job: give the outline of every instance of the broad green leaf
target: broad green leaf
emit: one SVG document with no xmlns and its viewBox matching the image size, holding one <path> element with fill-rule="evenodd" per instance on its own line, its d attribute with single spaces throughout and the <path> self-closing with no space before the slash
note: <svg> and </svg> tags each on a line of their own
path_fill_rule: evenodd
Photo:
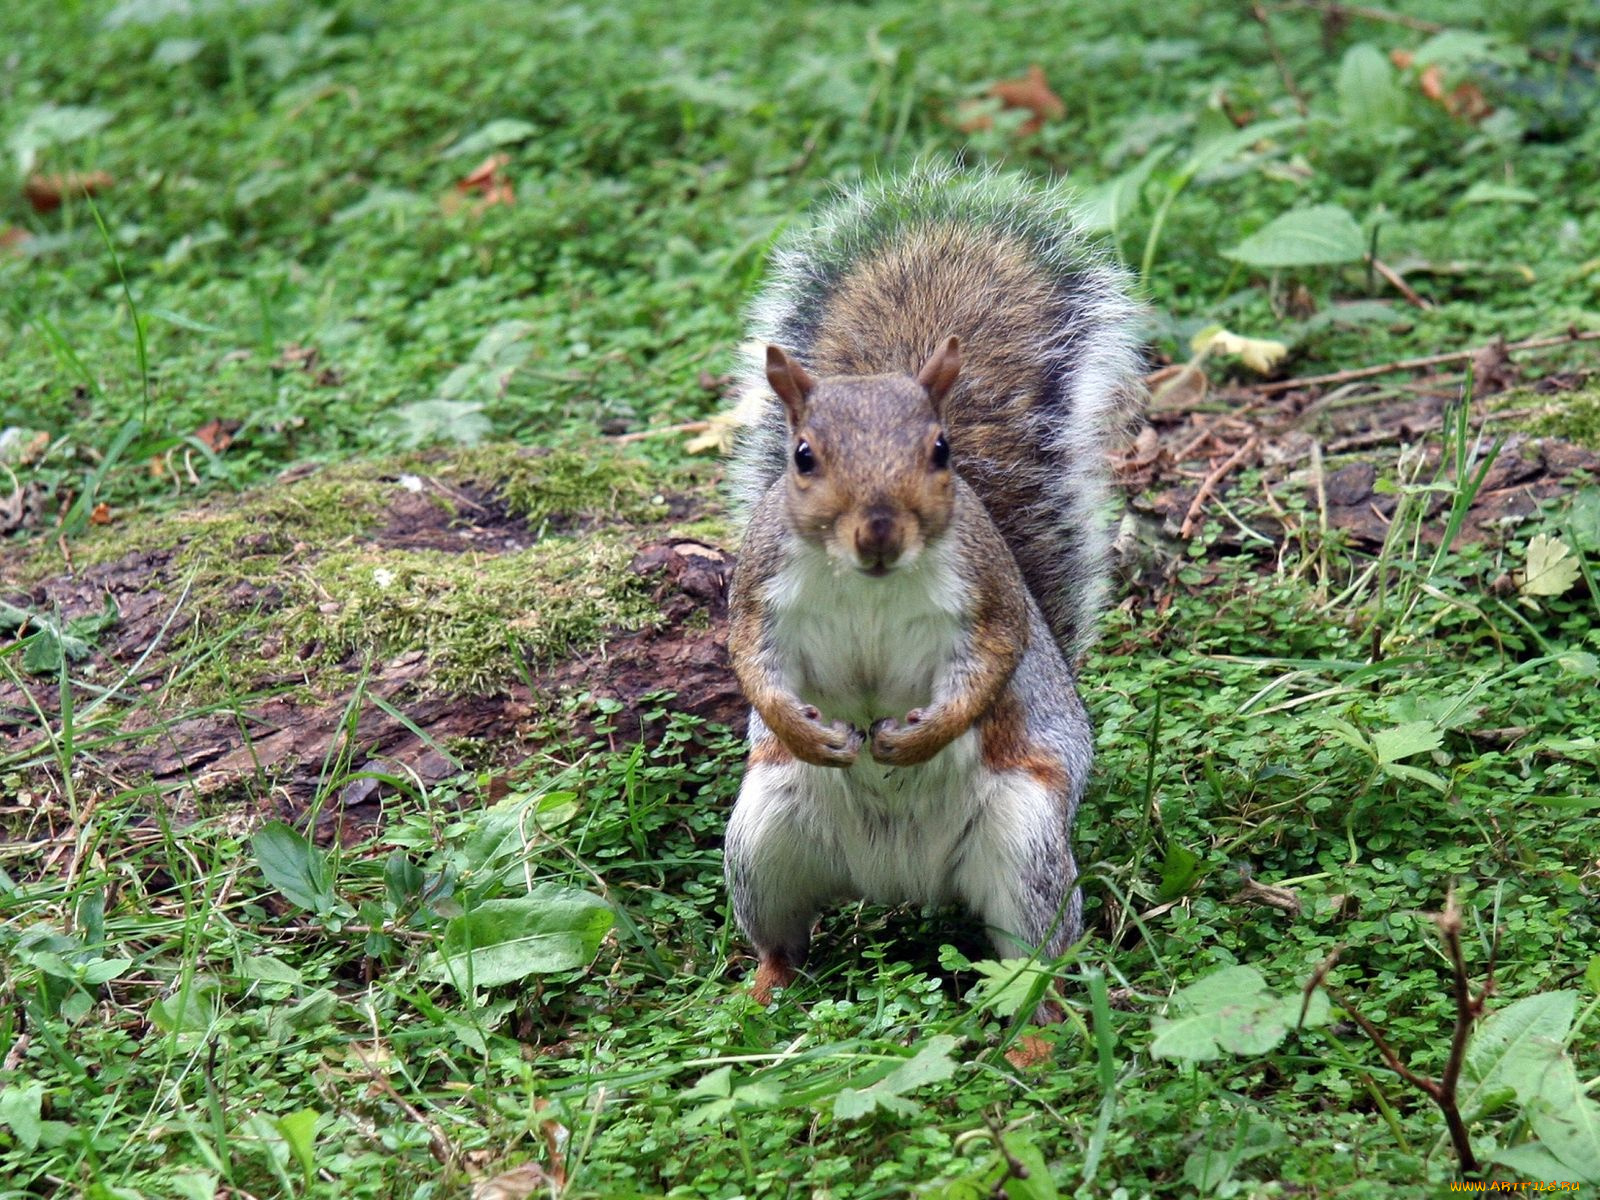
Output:
<svg viewBox="0 0 1600 1200">
<path fill-rule="evenodd" d="M 1583 678 L 1592 678 L 1600 673 L 1600 659 L 1587 651 L 1568 649 L 1557 655 L 1556 660 L 1568 673 Z"/>
<path fill-rule="evenodd" d="M 1385 132 L 1398 126 L 1404 111 L 1404 96 L 1399 87 L 1396 72 L 1384 53 L 1370 43 L 1359 43 L 1349 48 L 1342 58 L 1337 81 L 1337 92 L 1341 119 L 1352 132 L 1368 135 Z"/>
<path fill-rule="evenodd" d="M 268 884 L 301 909 L 325 914 L 332 908 L 334 901 L 326 855 L 294 829 L 282 821 L 272 821 L 263 826 L 252 838 L 252 848 L 257 864 Z"/>
<path fill-rule="evenodd" d="M 958 1042 L 951 1035 L 936 1035 L 928 1040 L 915 1056 L 898 1065 L 875 1082 L 864 1088 L 844 1088 L 835 1098 L 833 1113 L 837 1119 L 851 1119 L 869 1114 L 879 1108 L 909 1116 L 917 1112 L 919 1107 L 904 1098 L 905 1094 L 930 1083 L 939 1082 L 951 1078 L 958 1064 L 950 1057 Z"/>
<path fill-rule="evenodd" d="M 708 1098 L 720 1099 L 732 1096 L 732 1065 L 724 1065 L 704 1075 L 693 1085 L 682 1093 L 685 1099 Z"/>
<path fill-rule="evenodd" d="M 302 976 L 300 971 L 274 956 L 257 954 L 244 957 L 240 964 L 240 976 L 245 979 L 296 985 L 302 983 Z"/>
<path fill-rule="evenodd" d="M 294 1003 L 273 1008 L 268 1018 L 269 1034 L 276 1040 L 284 1040 L 297 1031 L 315 1030 L 326 1024 L 337 1006 L 338 999 L 334 992 L 325 988 L 318 988 Z"/>
<path fill-rule="evenodd" d="M 539 128 L 531 122 L 514 118 L 499 118 L 490 121 L 479 129 L 455 142 L 443 152 L 442 158 L 479 155 L 498 148 L 523 142 L 538 134 Z"/>
<path fill-rule="evenodd" d="M 1199 875 L 1200 856 L 1175 841 L 1169 843 L 1161 865 L 1161 879 L 1157 900 L 1163 903 L 1186 894 Z"/>
<path fill-rule="evenodd" d="M 706 1099 L 710 1101 L 699 1106 L 680 1119 L 686 1127 L 693 1128 L 720 1120 L 741 1108 L 769 1108 L 783 1100 L 783 1092 L 772 1083 L 763 1080 L 735 1083 L 731 1066 L 724 1066 L 709 1073 L 682 1094 L 685 1099 Z"/>
<path fill-rule="evenodd" d="M 1301 995 L 1279 996 L 1270 991 L 1259 973 L 1247 966 L 1231 966 L 1217 971 L 1173 994 L 1166 1015 L 1154 1019 L 1151 1052 L 1157 1056 L 1200 1061 L 1215 1058 L 1225 1051 L 1249 1056 L 1264 1053 L 1276 1047 L 1300 1018 L 1302 1003 Z M 1305 1026 L 1324 1024 L 1330 1011 L 1326 998 L 1319 990 L 1306 1007 Z"/>
<path fill-rule="evenodd" d="M 1034 993 L 1041 979 L 1047 982 L 1054 977 L 1048 970 L 1028 959 L 1008 959 L 1004 960 L 983 960 L 969 964 L 969 968 L 977 972 L 983 980 L 976 989 L 975 1002 L 998 1015 L 1008 1017 L 1015 1015 Z"/>
<path fill-rule="evenodd" d="M 1585 970 L 1584 979 L 1586 987 L 1591 993 L 1600 994 L 1600 955 L 1592 956 Z"/>
<path fill-rule="evenodd" d="M 315 1175 L 315 1164 L 314 1151 L 316 1127 L 321 1115 L 317 1110 L 307 1108 L 296 1111 L 276 1119 L 274 1123 L 301 1169 L 303 1178 L 309 1183 Z"/>
<path fill-rule="evenodd" d="M 447 923 L 440 956 L 430 965 L 427 977 L 449 982 L 459 990 L 498 986 L 530 975 L 575 969 L 589 964 L 615 918 L 605 900 L 580 890 L 545 883 L 519 898 L 484 901 Z"/>
<path fill-rule="evenodd" d="M 197 977 L 186 991 L 181 989 L 154 1001 L 148 1010 L 153 1023 L 164 1032 L 200 1032 L 209 1028 L 214 1014 L 214 1007 L 211 997 L 217 988 L 214 982 L 205 983 Z"/>
<path fill-rule="evenodd" d="M 1567 515 L 1571 531 L 1580 546 L 1592 551 L 1600 550 L 1600 487 L 1591 486 L 1581 490 L 1572 498 Z"/>
<path fill-rule="evenodd" d="M 1472 1115 L 1490 1092 L 1509 1086 L 1516 1090 L 1519 1102 L 1526 1103 L 1539 1094 L 1541 1073 L 1548 1064 L 1548 1046 L 1563 1046 L 1575 1017 L 1578 993 L 1570 991 L 1536 993 L 1489 1015 L 1475 1031 L 1466 1053 L 1459 1104 L 1464 1114 Z"/>
<path fill-rule="evenodd" d="M 1527 548 L 1525 569 L 1520 584 L 1521 594 L 1531 596 L 1557 596 L 1565 594 L 1579 579 L 1579 566 L 1569 547 L 1559 539 L 1540 534 L 1531 538 Z"/>
<path fill-rule="evenodd" d="M 389 410 L 384 417 L 399 445 L 413 448 L 439 442 L 473 445 L 483 440 L 492 430 L 492 423 L 484 413 L 483 403 L 434 398 L 407 403 Z"/>
<path fill-rule="evenodd" d="M 79 106 L 62 106 L 46 103 L 37 107 L 14 128 L 7 138 L 7 144 L 15 159 L 18 173 L 25 176 L 32 170 L 41 149 L 74 141 L 93 135 L 110 123 L 113 114 L 103 109 Z"/>
<path fill-rule="evenodd" d="M 1556 1056 L 1549 1067 L 1539 1078 L 1540 1095 L 1527 1105 L 1528 1117 L 1534 1133 L 1548 1150 L 1566 1166 L 1566 1172 L 1560 1178 L 1592 1184 L 1600 1181 L 1600 1105 L 1586 1095 L 1571 1059 L 1557 1047 Z"/>
<path fill-rule="evenodd" d="M 1537 193 L 1529 189 L 1483 180 L 1479 180 L 1470 186 L 1461 197 L 1462 204 L 1494 203 L 1537 204 L 1540 198 Z"/>
<path fill-rule="evenodd" d="M 399 909 L 418 899 L 422 894 L 426 878 L 425 874 L 403 851 L 396 849 L 385 859 L 384 878 L 386 895 L 392 907 Z"/>
<path fill-rule="evenodd" d="M 1206 139 L 1195 146 L 1190 155 L 1178 169 L 1176 186 L 1181 187 L 1188 182 L 1232 160 L 1258 144 L 1290 130 L 1300 128 L 1305 122 L 1302 118 L 1291 117 L 1257 122 L 1240 129 Z"/>
<path fill-rule="evenodd" d="M 81 966 L 81 980 L 86 986 L 97 987 L 121 976 L 133 965 L 134 960 L 130 958 L 118 958 L 114 959 L 98 959 Z"/>
<path fill-rule="evenodd" d="M 157 43 L 151 55 L 151 65 L 162 67 L 177 67 L 194 60 L 205 50 L 206 43 L 203 39 L 191 38 L 167 38 Z"/>
<path fill-rule="evenodd" d="M 1392 728 L 1376 731 L 1371 738 L 1380 763 L 1391 764 L 1399 760 L 1436 749 L 1442 744 L 1443 732 L 1431 721 L 1424 720 L 1405 723 Z"/>
<path fill-rule="evenodd" d="M 1431 37 L 1418 48 L 1413 59 L 1413 67 L 1420 69 L 1433 64 L 1456 65 L 1488 61 L 1503 61 L 1505 56 L 1491 36 L 1467 30 L 1447 29 Z"/>
<path fill-rule="evenodd" d="M 11 1083 L 0 1091 L 0 1122 L 9 1127 L 19 1143 L 28 1151 L 37 1149 L 42 1131 L 42 1103 L 44 1092 L 44 1084 L 36 1081 L 25 1084 Z"/>
<path fill-rule="evenodd" d="M 1492 1152 L 1489 1161 L 1506 1166 L 1527 1180 L 1554 1181 L 1564 1179 L 1567 1167 L 1545 1147 L 1537 1142 L 1529 1142 Z"/>
<path fill-rule="evenodd" d="M 181 1200 L 214 1200 L 218 1193 L 217 1188 L 218 1176 L 210 1172 L 188 1170 L 167 1178 L 166 1183 Z"/>
<path fill-rule="evenodd" d="M 1111 179 L 1085 192 L 1081 198 L 1075 215 L 1088 231 L 1116 234 L 1126 217 L 1138 208 L 1142 191 L 1156 167 L 1172 153 L 1174 147 L 1170 142 L 1154 147 L 1132 167 Z"/>
<path fill-rule="evenodd" d="M 1003 1134 L 1003 1142 L 1012 1159 L 1022 1164 L 1027 1170 L 1027 1177 L 1020 1178 L 1014 1175 L 1004 1181 L 1007 1200 L 1058 1200 L 1060 1194 L 1054 1183 L 1043 1153 L 1025 1130 Z"/>
<path fill-rule="evenodd" d="M 1360 228 L 1349 212 L 1338 205 L 1319 205 L 1287 211 L 1223 254 L 1251 266 L 1270 269 L 1320 265 L 1334 265 L 1357 261 L 1365 256 L 1366 244 Z"/>
</svg>

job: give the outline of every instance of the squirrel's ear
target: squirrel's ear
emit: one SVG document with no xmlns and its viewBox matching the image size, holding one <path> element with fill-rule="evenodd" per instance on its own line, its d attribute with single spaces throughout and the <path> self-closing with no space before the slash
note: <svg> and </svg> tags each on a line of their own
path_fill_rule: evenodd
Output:
<svg viewBox="0 0 1600 1200">
<path fill-rule="evenodd" d="M 961 366 L 960 345 L 958 336 L 950 335 L 923 366 L 917 377 L 917 382 L 926 389 L 936 412 L 941 411 L 944 398 L 956 381 Z"/>
<path fill-rule="evenodd" d="M 792 426 L 797 429 L 802 421 L 809 396 L 815 386 L 815 381 L 800 365 L 789 358 L 781 348 L 769 344 L 766 349 L 766 374 L 770 385 L 785 405 Z"/>
</svg>

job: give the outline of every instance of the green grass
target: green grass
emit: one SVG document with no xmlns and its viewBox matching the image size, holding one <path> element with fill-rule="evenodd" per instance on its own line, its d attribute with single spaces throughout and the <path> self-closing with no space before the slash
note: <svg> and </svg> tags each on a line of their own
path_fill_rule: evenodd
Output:
<svg viewBox="0 0 1600 1200">
<path fill-rule="evenodd" d="M 1414 71 L 1357 81 L 1353 64 L 1430 41 L 1405 25 L 1277 12 L 1271 28 L 1310 113 L 1302 120 L 1247 5 L 1042 5 L 620 5 L 77 2 L 0 11 L 0 224 L 29 234 L 0 264 L 1 489 L 32 488 L 44 516 L 0 547 L 6 585 L 162 548 L 196 598 L 172 644 L 229 666 L 193 693 L 114 695 L 79 664 L 60 669 L 42 763 L 0 756 L 0 1196 L 462 1195 L 468 1180 L 534 1161 L 561 1173 L 563 1196 L 985 1196 L 1018 1161 L 1004 1194 L 1427 1196 L 1456 1174 L 1438 1114 L 1338 1012 L 1265 1050 L 1190 1063 L 1152 1052 L 1153 1022 L 1173 992 L 1241 963 L 1288 996 L 1340 945 L 1333 983 L 1419 1071 L 1443 1068 L 1454 1006 L 1430 921 L 1453 887 L 1478 979 L 1494 954 L 1495 1008 L 1539 993 L 1583 992 L 1569 1054 L 1580 1081 L 1595 1077 L 1597 778 L 1600 538 L 1593 487 L 1490 542 L 1438 553 L 1417 538 L 1427 497 L 1471 493 L 1466 428 L 1441 435 L 1450 472 L 1386 471 L 1407 505 L 1376 555 L 1323 530 L 1314 501 L 1283 493 L 1288 548 L 1232 555 L 1226 517 L 1204 523 L 1162 604 L 1141 592 L 1113 615 L 1084 677 L 1101 755 L 1078 835 L 1094 935 L 1063 967 L 1067 1013 L 1046 1068 L 1012 1068 L 1016 994 L 959 917 L 854 908 L 826 918 L 808 978 L 767 1010 L 749 1000 L 720 881 L 719 835 L 738 780 L 739 746 L 662 700 L 642 747 L 591 698 L 556 700 L 529 761 L 432 786 L 396 777 L 376 830 L 327 851 L 264 819 L 283 810 L 268 778 L 186 802 L 198 819 L 177 827 L 151 788 L 88 770 L 108 719 L 179 719 L 191 704 L 246 708 L 268 644 L 322 643 L 328 660 L 424 644 L 457 695 L 503 683 L 522 658 L 490 643 L 501 623 L 549 650 L 649 616 L 642 597 L 600 585 L 627 556 L 629 523 L 665 523 L 664 501 L 705 487 L 672 435 L 641 440 L 632 458 L 598 457 L 595 436 L 707 417 L 772 238 L 834 183 L 942 153 L 1069 177 L 1102 202 L 1122 180 L 1110 239 L 1143 278 L 1156 350 L 1180 358 L 1205 325 L 1288 342 L 1301 374 L 1598 325 L 1600 214 L 1599 23 L 1582 4 L 1418 2 L 1405 12 L 1462 34 L 1432 43 L 1450 86 L 1471 79 L 1497 108 L 1475 126 L 1421 96 Z M 434 471 L 492 493 L 546 539 L 481 569 L 419 550 L 372 559 L 364 543 L 398 474 Z M 1225 254 L 1287 209 L 1337 203 L 1432 307 L 1411 307 L 1357 262 L 1264 271 Z M 1027 140 L 1012 114 L 969 136 L 952 124 L 959 105 L 1034 62 L 1042 64 L 1068 111 Z M 1479 1155 L 1550 1134 L 1540 1101 L 1503 1094 L 1468 1114 Z M 20 197 L 24 156 L 40 171 L 108 171 L 111 188 L 41 216 Z M 1540 533 L 1568 544 L 1579 569 L 1559 595 L 1523 595 L 1516 582 Z M 447 213 L 440 197 L 498 150 L 516 203 Z M 352 736 L 335 748 L 295 828 L 332 809 L 364 756 Z M 218 597 L 239 578 L 286 583 L 282 611 L 229 613 Z M 1593 383 L 1539 426 L 1593 442 Z M 1269 141 L 1225 143 L 1244 112 L 1281 123 Z M 1532 359 L 1531 375 L 1594 363 L 1572 347 Z M 1250 902 L 1252 883 L 1292 891 L 1300 915 Z M 388 703 L 346 678 L 350 714 Z M 213 419 L 238 424 L 220 453 L 200 433 Z M 5 645 L 0 672 L 21 676 L 25 647 Z M 316 571 L 279 570 L 299 543 Z M 505 923 L 541 934 L 502 948 Z"/>
</svg>

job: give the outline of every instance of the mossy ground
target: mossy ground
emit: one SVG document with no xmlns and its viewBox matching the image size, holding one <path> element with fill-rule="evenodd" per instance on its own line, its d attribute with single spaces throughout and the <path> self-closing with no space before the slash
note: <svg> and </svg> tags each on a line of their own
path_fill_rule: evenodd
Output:
<svg viewBox="0 0 1600 1200">
<path fill-rule="evenodd" d="M 204 705 L 256 691 L 264 682 L 297 678 L 314 691 L 327 668 L 369 668 L 412 650 L 426 655 L 422 689 L 450 694 L 486 693 L 529 679 L 529 673 L 599 643 L 608 632 L 641 628 L 654 617 L 647 583 L 627 565 L 651 535 L 700 536 L 718 529 L 705 470 L 663 471 L 647 461 L 599 445 L 546 452 L 494 444 L 454 453 L 417 453 L 332 467 L 197 506 L 125 519 L 119 527 L 97 529 L 71 547 L 72 567 L 93 577 L 96 568 L 124 576 L 148 563 L 147 585 L 175 609 L 169 641 L 152 665 L 191 660 L 167 700 L 172 705 Z M 41 542 L 19 559 L 18 581 L 40 585 L 61 571 L 60 549 Z M 228 654 L 198 656 L 205 646 L 228 644 Z M 345 686 L 329 678 L 320 690 Z"/>
<path fill-rule="evenodd" d="M 24 736 L 0 754 L 0 1188 L 28 1198 L 447 1197 L 500 1170 L 562 1197 L 1214 1197 L 1424 1200 L 1457 1175 L 1435 1108 L 1346 1019 L 1289 1033 L 1265 1052 L 1176 1061 L 1154 1050 L 1155 1023 L 1179 989 L 1244 964 L 1289 998 L 1338 950 L 1332 982 L 1416 1070 L 1441 1070 L 1455 1009 L 1428 913 L 1462 904 L 1475 982 L 1495 971 L 1491 1011 L 1539 995 L 1575 1006 L 1574 1034 L 1541 1050 L 1577 1086 L 1596 1077 L 1596 667 L 1600 501 L 1552 493 L 1530 516 L 1435 556 L 1477 437 L 1439 420 L 1460 381 L 1390 375 L 1384 393 L 1426 398 L 1431 424 L 1326 434 L 1469 458 L 1437 481 L 1381 466 L 1360 527 L 1328 526 L 1313 488 L 1237 471 L 1179 556 L 1131 584 L 1083 678 L 1099 755 L 1077 834 L 1093 936 L 1067 961 L 1049 1065 L 1021 1071 L 970 922 L 857 906 L 828 915 L 805 978 L 769 1007 L 740 989 L 749 962 L 727 910 L 718 846 L 742 757 L 731 732 L 663 697 L 628 708 L 596 687 L 619 669 L 596 649 L 544 715 L 485 707 L 545 653 L 642 617 L 633 584 L 610 578 L 631 535 L 726 537 L 672 429 L 715 411 L 771 240 L 835 186 L 934 156 L 1067 180 L 1098 199 L 1115 253 L 1140 270 L 1153 355 L 1182 361 L 1205 326 L 1290 345 L 1284 370 L 1313 374 L 1592 328 L 1600 292 L 1600 29 L 1593 5 L 1563 0 L 1414 0 L 1393 14 L 1362 6 L 1089 0 L 1078 4 L 526 3 L 519 0 L 79 0 L 0 6 L 0 426 L 40 449 L 0 470 L 4 579 L 98 613 L 105 579 L 129 602 L 92 657 L 27 676 L 22 643 L 0 644 L 0 718 Z M 1251 267 L 1234 252 L 1295 209 L 1344 207 L 1377 263 Z M 1465 1114 L 1482 1158 L 1547 1142 L 1551 1105 L 1522 1078 Z M 437 952 L 491 929 L 509 903 L 527 976 L 495 987 L 441 980 Z M 393 767 L 394 739 L 426 714 L 480 714 L 435 773 Z M 94 198 L 36 212 L 24 180 L 79 171 L 111 177 Z M 1039 125 L 991 93 L 1035 63 L 1061 100 Z M 1512 377 L 1593 375 L 1592 342 L 1518 358 Z M 1293 397 L 1311 415 L 1374 405 L 1361 386 Z M 409 654 L 437 656 L 396 698 L 372 673 Z M 704 633 L 675 646 L 707 683 L 728 684 Z M 106 769 L 137 718 L 150 744 L 141 770 Z M 640 466 L 596 457 L 597 436 L 627 431 Z M 477 438 L 542 447 L 566 458 L 453 448 Z M 613 926 L 562 926 L 546 891 Z M 299 773 L 250 754 L 315 744 Z M 1571 433 L 1588 430 L 1587 401 L 1552 396 Z M 458 186 L 501 154 L 493 197 Z M 1600 1180 L 1599 1160 L 1525 1176 Z M 1213 357 L 1212 382 L 1239 384 L 1247 368 Z M 1550 595 L 1525 588 L 1537 545 Z M 1558 1112 L 1590 1111 L 1576 1086 Z"/>
</svg>

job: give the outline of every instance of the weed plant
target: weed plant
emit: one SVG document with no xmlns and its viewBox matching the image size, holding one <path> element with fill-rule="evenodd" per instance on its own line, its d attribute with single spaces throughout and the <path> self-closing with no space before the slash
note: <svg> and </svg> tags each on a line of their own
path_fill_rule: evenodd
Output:
<svg viewBox="0 0 1600 1200">
<path fill-rule="evenodd" d="M 959 916 L 852 908 L 824 920 L 810 974 L 768 1008 L 749 999 L 720 881 L 719 838 L 741 758 L 733 736 L 659 703 L 639 744 L 605 703 L 573 697 L 516 770 L 468 771 L 443 786 L 389 773 L 376 826 L 328 848 L 304 836 L 364 772 L 355 717 L 390 702 L 356 685 L 315 795 L 294 824 L 263 821 L 278 799 L 269 774 L 174 810 L 154 788 L 94 769 L 103 717 L 184 718 L 53 655 L 58 711 L 33 713 L 42 749 L 0 759 L 0 1196 L 448 1196 L 498 1174 L 503 1196 L 1432 1195 L 1459 1172 L 1439 1115 L 1347 1017 L 1358 1009 L 1416 1071 L 1438 1077 L 1451 1059 L 1452 969 L 1428 917 L 1454 895 L 1473 984 L 1494 983 L 1462 1102 L 1477 1158 L 1526 1179 L 1600 1182 L 1600 1141 L 1585 1134 L 1596 1055 L 1600 505 L 1590 486 L 1487 544 L 1451 539 L 1497 445 L 1461 416 L 1436 438 L 1438 473 L 1409 456 L 1382 482 L 1402 499 L 1382 550 L 1364 555 L 1289 498 L 1285 547 L 1223 551 L 1233 519 L 1204 522 L 1160 604 L 1129 597 L 1083 671 L 1100 757 L 1077 835 L 1093 936 L 1058 965 L 1066 1021 L 1037 1031 L 1008 1020 L 1051 985 L 1040 964 L 996 964 Z M 4 534 L 5 583 L 145 545 L 159 513 L 267 485 L 285 470 L 501 439 L 588 453 L 595 434 L 678 424 L 710 414 L 769 241 L 832 184 L 937 153 L 1077 179 L 1104 233 L 1142 274 L 1156 351 L 1176 355 L 1208 324 L 1286 342 L 1294 371 L 1313 372 L 1595 324 L 1600 236 L 1599 23 L 1577 3 L 1416 3 L 1396 22 L 1273 11 L 1279 66 L 1248 6 L 1050 5 L 624 6 L 83 0 L 0 10 L 0 180 L 0 290 L 0 485 L 44 496 L 49 525 Z M 984 93 L 1039 61 L 1067 112 L 1031 135 Z M 1360 237 L 1323 260 L 1263 267 L 1306 213 L 1336 209 Z M 111 186 L 37 214 L 20 197 L 25 177 L 97 170 Z M 585 483 L 505 468 L 518 508 L 542 521 Z M 1539 537 L 1568 547 L 1573 586 L 1548 596 L 1521 588 Z M 1420 73 L 1436 63 L 1447 90 L 1471 82 L 1495 111 L 1467 121 L 1424 93 Z M 498 153 L 515 202 L 485 205 L 456 185 Z M 239 663 L 240 628 L 199 627 L 192 661 Z M 1401 303 L 1360 260 L 1374 248 L 1430 306 Z M 245 714 L 254 684 L 221 672 L 207 708 Z M 676 478 L 678 441 L 642 440 L 646 480 Z M 625 471 L 607 502 L 650 518 L 656 493 Z M 0 647 L 6 679 L 41 669 L 24 640 Z M 195 587 L 216 557 L 191 525 Z M 1301 998 L 1321 969 L 1340 1001 Z M 340 529 L 368 519 L 351 492 Z"/>
</svg>

